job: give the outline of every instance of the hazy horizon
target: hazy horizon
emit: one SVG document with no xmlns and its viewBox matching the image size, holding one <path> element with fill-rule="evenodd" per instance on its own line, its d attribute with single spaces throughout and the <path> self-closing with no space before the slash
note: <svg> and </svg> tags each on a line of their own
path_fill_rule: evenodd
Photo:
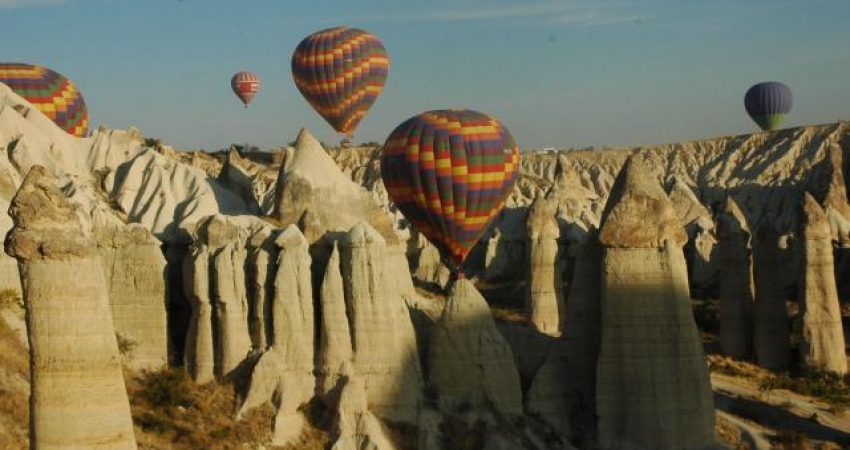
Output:
<svg viewBox="0 0 850 450">
<path fill-rule="evenodd" d="M 341 139 L 308 105 L 293 84 L 289 67 L 291 52 L 303 37 L 322 28 L 343 25 L 366 29 L 381 38 L 391 57 L 390 77 L 382 94 L 355 134 L 353 142 L 383 141 L 397 124 L 424 110 L 466 106 L 501 118 L 523 149 L 639 146 L 740 134 L 758 130 L 743 109 L 743 94 L 750 85 L 765 80 L 783 81 L 794 91 L 795 106 L 782 128 L 850 119 L 850 91 L 843 84 L 850 67 L 850 30 L 842 23 L 850 14 L 850 2 L 840 0 L 766 1 L 631 0 L 598 2 L 438 0 L 432 3 L 370 0 L 351 2 L 336 0 L 292 4 L 271 0 L 237 2 L 222 0 L 0 0 L 0 24 L 5 34 L 1 61 L 40 64 L 58 71 L 78 84 L 90 108 L 92 130 L 101 124 L 110 128 L 140 127 L 146 136 L 159 138 L 178 148 L 214 150 L 245 141 L 267 150 L 293 140 L 300 128 L 307 127 L 320 139 L 333 145 Z M 246 111 L 228 87 L 231 74 L 244 69 L 253 70 L 264 83 L 251 108 Z"/>
</svg>

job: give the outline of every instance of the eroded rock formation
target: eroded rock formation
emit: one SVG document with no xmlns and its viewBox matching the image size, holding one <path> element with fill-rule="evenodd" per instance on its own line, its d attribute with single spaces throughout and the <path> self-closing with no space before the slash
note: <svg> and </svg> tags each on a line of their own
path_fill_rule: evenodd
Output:
<svg viewBox="0 0 850 450">
<path fill-rule="evenodd" d="M 135 224 L 125 226 L 95 227 L 95 238 L 109 286 L 109 297 L 115 331 L 118 337 L 120 346 L 129 366 L 135 369 L 159 369 L 167 364 L 169 347 L 167 327 L 165 267 L 166 262 L 158 240 L 144 227 Z"/>
<path fill-rule="evenodd" d="M 808 369 L 816 371 L 820 370 L 843 374 L 847 372 L 847 358 L 845 352 L 845 340 L 835 279 L 832 240 L 828 217 L 811 195 L 805 194 L 802 207 L 800 233 L 800 248 L 803 258 L 799 297 L 800 311 L 800 331 L 801 337 L 799 345 L 801 363 Z"/>
<path fill-rule="evenodd" d="M 538 331 L 556 337 L 562 334 L 565 311 L 565 305 L 563 291 L 563 272 L 559 242 L 560 230 L 555 216 L 556 206 L 541 196 L 535 201 L 530 210 L 526 225 L 528 232 L 528 277 L 526 291 L 525 308 L 530 317 L 531 322 Z"/>
<path fill-rule="evenodd" d="M 402 291 L 401 277 L 405 277 L 409 285 L 410 274 L 402 254 L 390 248 L 381 234 L 366 222 L 361 222 L 350 230 L 340 241 L 339 246 L 345 299 L 353 352 L 353 365 L 355 373 L 363 379 L 370 410 L 378 416 L 389 420 L 415 423 L 422 383 L 422 375 L 419 363 L 416 338 L 404 297 L 412 293 Z"/>
<path fill-rule="evenodd" d="M 630 157 L 616 180 L 602 219 L 600 240 L 604 248 L 602 266 L 601 339 L 598 363 L 596 403 L 599 443 L 603 449 L 655 449 L 660 448 L 701 449 L 714 444 L 714 409 L 707 369 L 698 331 L 690 308 L 686 266 L 682 250 L 686 240 L 685 231 L 668 197 L 637 157 Z"/>
<path fill-rule="evenodd" d="M 753 318 L 755 291 L 753 276 L 752 238 L 747 220 L 743 212 L 733 198 L 728 197 L 723 212 L 718 217 L 718 225 L 720 264 L 720 295 L 721 299 L 720 330 L 721 349 L 724 355 L 743 360 L 754 357 L 753 336 L 754 323 Z"/>
<path fill-rule="evenodd" d="M 11 204 L 9 211 L 15 226 L 6 242 L 6 252 L 18 260 L 27 310 L 27 330 L 29 334 L 31 366 L 30 429 L 31 447 L 42 450 L 75 448 L 98 449 L 136 449 L 128 399 L 122 374 L 121 360 L 109 305 L 109 289 L 90 224 L 58 189 L 56 179 L 45 167 L 33 166 Z"/>
<path fill-rule="evenodd" d="M 522 413 L 522 399 L 519 376 L 511 349 L 497 329 L 486 302 L 469 280 L 461 279 L 455 282 L 443 313 L 432 334 L 429 356 L 430 381 L 437 389 L 440 407 L 449 411 L 459 408 L 465 408 L 486 410 L 489 404 L 501 414 L 517 415 Z"/>
<path fill-rule="evenodd" d="M 758 231 L 753 242 L 753 277 L 755 288 L 755 298 L 753 314 L 754 328 L 753 338 L 756 361 L 760 366 L 776 371 L 787 370 L 790 354 L 790 323 L 786 303 L 784 261 L 788 258 L 787 249 L 782 247 L 784 241 L 771 225 L 764 224 Z"/>
<path fill-rule="evenodd" d="M 311 244 L 329 232 L 344 233 L 363 220 L 368 221 L 391 245 L 399 242 L 394 230 L 394 225 L 385 212 L 366 191 L 345 176 L 316 139 L 306 129 L 302 129 L 297 138 L 295 147 L 286 149 L 278 177 L 275 193 L 275 201 L 272 216 L 284 225 L 298 224 Z"/>
</svg>

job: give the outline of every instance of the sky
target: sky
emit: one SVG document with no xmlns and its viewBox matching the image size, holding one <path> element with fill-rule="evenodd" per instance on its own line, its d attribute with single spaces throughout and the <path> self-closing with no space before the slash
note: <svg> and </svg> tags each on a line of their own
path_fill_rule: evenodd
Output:
<svg viewBox="0 0 850 450">
<path fill-rule="evenodd" d="M 303 99 L 291 79 L 290 54 L 303 37 L 321 29 L 342 25 L 365 29 L 381 38 L 391 57 L 390 73 L 383 92 L 355 133 L 354 142 L 384 141 L 397 124 L 426 110 L 462 107 L 486 112 L 500 119 L 523 149 L 598 146 L 635 146 L 747 133 L 756 129 L 743 108 L 743 95 L 750 84 L 771 79 L 789 84 L 794 93 L 794 107 L 785 127 L 850 119 L 850 0 L 421 0 L 0 0 L 0 61 L 33 63 L 49 67 L 74 80 L 86 98 L 93 128 L 102 125 L 111 128 L 139 127 L 147 137 L 159 138 L 177 148 L 214 150 L 245 142 L 267 150 L 291 142 L 303 126 L 323 141 L 336 144 L 340 138 Z M 255 72 L 264 82 L 250 109 L 245 110 L 230 90 L 231 75 L 245 69 Z"/>
</svg>

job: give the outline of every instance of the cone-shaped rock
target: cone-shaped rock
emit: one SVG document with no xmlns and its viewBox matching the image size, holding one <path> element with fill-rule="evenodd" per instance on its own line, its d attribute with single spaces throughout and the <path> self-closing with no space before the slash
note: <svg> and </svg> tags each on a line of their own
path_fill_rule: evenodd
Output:
<svg viewBox="0 0 850 450">
<path fill-rule="evenodd" d="M 32 167 L 8 209 L 15 226 L 6 240 L 5 252 L 18 259 L 24 295 L 31 361 L 30 448 L 42 450 L 75 448 L 96 449 L 136 449 L 129 404 L 122 373 L 121 360 L 109 306 L 108 287 L 91 228 L 56 186 L 57 179 L 40 165 Z"/>
<path fill-rule="evenodd" d="M 246 358 L 251 349 L 251 342 L 248 327 L 248 304 L 244 269 L 247 256 L 243 241 L 237 240 L 228 243 L 223 247 L 214 252 L 212 256 L 212 272 L 214 277 L 212 281 L 212 300 L 216 310 L 217 341 L 216 356 L 216 376 L 229 376 Z"/>
<path fill-rule="evenodd" d="M 342 365 L 341 376 L 339 383 L 340 395 L 337 404 L 337 439 L 330 450 L 392 450 L 396 448 L 386 436 L 380 422 L 368 409 L 364 383 L 361 378 L 354 374 L 349 362 Z"/>
<path fill-rule="evenodd" d="M 546 361 L 536 374 L 526 396 L 526 405 L 528 412 L 538 414 L 553 427 L 574 441 L 585 442 L 592 439 L 595 432 L 596 368 L 600 342 L 600 263 L 602 251 L 598 242 L 598 232 L 593 232 L 579 245 L 576 253 L 574 274 L 566 306 L 565 323 L 562 337 L 553 344 Z"/>
<path fill-rule="evenodd" d="M 184 354 L 185 364 L 187 371 L 196 383 L 205 383 L 211 381 L 215 378 L 215 354 L 212 317 L 213 311 L 209 288 L 209 262 L 210 256 L 208 248 L 204 245 L 195 244 L 191 249 L 191 253 L 183 261 L 183 279 L 185 294 L 191 305 L 192 311 L 186 338 L 186 346 Z"/>
<path fill-rule="evenodd" d="M 814 370 L 823 370 L 843 374 L 847 372 L 847 359 L 845 353 L 845 341 L 835 278 L 832 241 L 828 218 L 812 196 L 806 192 L 802 208 L 800 234 L 801 238 L 801 248 L 804 262 L 801 266 L 799 299 L 800 305 L 800 360 L 805 367 Z"/>
<path fill-rule="evenodd" d="M 249 286 L 251 311 L 249 323 L 252 345 L 256 348 L 263 350 L 270 346 L 273 338 L 273 328 L 272 311 L 275 274 L 277 270 L 277 263 L 276 259 L 277 253 L 270 230 L 262 230 L 250 238 L 249 249 L 249 271 L 250 275 Z"/>
<path fill-rule="evenodd" d="M 273 443 L 280 446 L 292 444 L 299 437 L 306 422 L 299 409 L 312 398 L 315 390 L 314 365 L 314 328 L 313 297 L 310 268 L 311 262 L 305 237 L 295 225 L 291 225 L 273 241 L 280 249 L 277 262 L 277 273 L 275 277 L 272 312 L 273 322 L 272 345 L 260 358 L 251 375 L 248 393 L 239 411 L 239 417 L 246 411 L 276 398 L 280 401 L 275 419 Z"/>
<path fill-rule="evenodd" d="M 683 246 L 687 240 L 684 228 L 671 202 L 656 179 L 651 176 L 636 157 L 632 156 L 626 161 L 613 187 L 604 211 L 600 231 L 600 240 L 606 248 L 663 248 L 666 241 L 671 241 L 677 246 Z"/>
<path fill-rule="evenodd" d="M 560 231 L 555 216 L 557 205 L 542 197 L 537 198 L 531 208 L 527 222 L 529 264 L 525 303 L 526 312 L 529 312 L 531 322 L 539 332 L 553 336 L 561 336 L 565 312 L 561 258 L 559 246 Z"/>
<path fill-rule="evenodd" d="M 443 313 L 432 334 L 429 356 L 430 380 L 437 389 L 440 405 L 445 410 L 466 406 L 475 409 L 484 408 L 490 403 L 501 414 L 522 414 L 522 404 L 520 379 L 511 348 L 497 329 L 487 303 L 469 280 L 461 279 L 455 282 Z"/>
<path fill-rule="evenodd" d="M 285 225 L 299 223 L 310 226 L 310 232 L 302 227 L 309 240 L 312 244 L 327 231 L 336 232 L 345 232 L 365 218 L 389 243 L 397 243 L 398 239 L 393 230 L 393 225 L 390 219 L 372 197 L 344 174 L 323 148 L 320 142 L 305 129 L 301 129 L 294 148 L 288 148 L 279 173 L 276 189 L 273 216 Z"/>
<path fill-rule="evenodd" d="M 273 323 L 273 350 L 282 353 L 288 372 L 285 382 L 290 385 L 297 385 L 302 402 L 306 402 L 312 395 L 314 388 L 313 366 L 314 362 L 314 326 L 313 293 L 311 279 L 311 262 L 306 239 L 296 226 L 291 225 L 274 241 L 280 248 L 277 265 L 278 269 L 274 284 Z"/>
<path fill-rule="evenodd" d="M 366 222 L 361 222 L 347 233 L 341 240 L 339 246 L 346 307 L 354 355 L 354 372 L 364 380 L 370 410 L 378 416 L 390 420 L 415 424 L 423 375 L 419 364 L 416 337 L 405 300 L 407 293 L 401 289 L 409 284 L 410 274 L 405 260 L 399 253 L 388 247 L 382 235 Z M 407 277 L 407 283 L 403 283 L 400 277 Z"/>
<path fill-rule="evenodd" d="M 600 446 L 604 449 L 700 449 L 714 445 L 714 408 L 707 368 L 697 328 L 691 312 L 686 267 L 682 250 L 685 240 L 685 232 L 669 198 L 636 157 L 632 156 L 626 162 L 615 183 L 603 216 L 600 235 L 604 249 L 602 274 L 601 341 L 598 363 L 596 402 Z"/>
<path fill-rule="evenodd" d="M 324 395 L 331 391 L 338 384 L 341 375 L 339 371 L 343 364 L 352 360 L 352 347 L 350 331 L 346 309 L 343 280 L 340 271 L 340 263 L 339 250 L 335 245 L 328 263 L 321 288 L 321 327 L 319 337 L 319 345 L 317 355 L 317 391 L 318 395 Z"/>
<path fill-rule="evenodd" d="M 807 180 L 807 188 L 815 200 L 824 208 L 830 228 L 833 240 L 844 246 L 850 245 L 850 205 L 848 205 L 846 187 L 843 170 L 842 148 L 836 144 L 832 144 L 827 150 L 825 158 L 813 168 Z"/>
<path fill-rule="evenodd" d="M 729 196 L 723 210 L 718 217 L 718 229 L 720 260 L 720 295 L 721 299 L 720 332 L 721 349 L 724 355 L 741 360 L 751 359 L 754 355 L 753 338 L 754 321 L 753 323 L 755 292 L 753 276 L 753 260 L 750 230 L 745 216 L 736 202 Z"/>
</svg>

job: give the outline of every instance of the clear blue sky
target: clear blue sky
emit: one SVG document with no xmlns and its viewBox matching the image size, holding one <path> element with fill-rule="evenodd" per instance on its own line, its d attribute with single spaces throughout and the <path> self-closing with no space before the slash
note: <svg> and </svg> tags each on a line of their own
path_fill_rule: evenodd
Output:
<svg viewBox="0 0 850 450">
<path fill-rule="evenodd" d="M 355 141 L 382 141 L 398 123 L 424 110 L 468 106 L 500 117 L 523 148 L 599 145 L 635 145 L 686 140 L 754 131 L 743 107 L 743 93 L 753 82 L 783 80 L 795 93 L 795 107 L 785 126 L 831 122 L 850 118 L 850 0 L 494 0 L 298 0 L 0 0 L 0 60 L 43 64 L 75 80 L 87 99 L 93 124 L 121 128 L 133 125 L 182 149 L 219 149 L 231 143 L 248 141 L 265 149 L 291 141 L 304 125 L 325 141 L 335 143 L 340 139 L 304 101 L 291 80 L 289 65 L 292 50 L 304 36 L 323 28 L 344 25 L 366 29 L 382 39 L 391 57 L 390 75 L 384 91 L 355 134 Z M 232 73 L 249 68 L 263 79 L 263 89 L 246 112 L 228 88 Z"/>
</svg>

